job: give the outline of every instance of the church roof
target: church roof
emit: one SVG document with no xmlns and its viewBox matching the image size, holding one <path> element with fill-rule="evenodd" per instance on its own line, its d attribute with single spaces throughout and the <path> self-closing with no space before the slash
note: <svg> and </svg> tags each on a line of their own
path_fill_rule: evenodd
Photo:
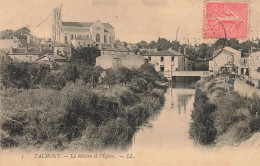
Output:
<svg viewBox="0 0 260 166">
<path fill-rule="evenodd" d="M 62 22 L 62 25 L 65 26 L 80 27 L 89 27 L 94 23 L 92 22 Z M 102 23 L 105 27 L 106 28 L 110 29 L 113 28 L 114 28 L 111 24 L 107 23 Z"/>
</svg>

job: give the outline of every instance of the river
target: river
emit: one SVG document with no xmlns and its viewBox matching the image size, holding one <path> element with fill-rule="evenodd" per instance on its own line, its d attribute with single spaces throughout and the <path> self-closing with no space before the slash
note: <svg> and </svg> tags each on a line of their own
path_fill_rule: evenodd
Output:
<svg viewBox="0 0 260 166">
<path fill-rule="evenodd" d="M 182 88 L 178 89 L 173 89 L 169 88 L 165 95 L 165 104 L 158 116 L 151 120 L 151 127 L 144 126 L 135 136 L 133 144 L 131 149 L 139 148 L 143 148 L 148 147 L 154 149 L 162 148 L 165 149 L 170 149 L 178 147 L 189 147 L 193 145 L 192 139 L 189 139 L 189 134 L 188 134 L 190 119 L 191 121 L 191 112 L 193 108 L 193 103 L 194 99 L 195 91 L 194 89 L 186 89 Z"/>
<path fill-rule="evenodd" d="M 254 166 L 258 163 L 260 163 L 259 155 L 260 151 L 260 147 L 255 148 L 254 143 L 248 142 L 249 146 L 243 146 L 233 147 L 229 146 L 223 147 L 204 147 L 199 145 L 195 145 L 192 139 L 189 138 L 189 127 L 195 94 L 195 89 L 185 88 L 169 88 L 165 95 L 165 104 L 158 115 L 150 121 L 151 126 L 143 126 L 135 135 L 132 145 L 128 151 L 138 157 L 130 163 L 137 165 L 162 165 L 182 165 L 189 166 L 193 165 L 204 166 L 213 165 L 238 166 L 242 165 L 247 166 L 251 165 Z"/>
</svg>

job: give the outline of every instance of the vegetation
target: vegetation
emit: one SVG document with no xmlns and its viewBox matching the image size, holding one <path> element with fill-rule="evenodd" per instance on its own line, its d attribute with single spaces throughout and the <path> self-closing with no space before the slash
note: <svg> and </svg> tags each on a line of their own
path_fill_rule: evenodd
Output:
<svg viewBox="0 0 260 166">
<path fill-rule="evenodd" d="M 2 99 L 1 128 L 1 138 L 0 142 L 3 149 L 10 148 L 56 150 L 72 149 L 79 150 L 94 150 L 108 148 L 126 148 L 131 144 L 133 136 L 140 126 L 146 123 L 150 118 L 156 114 L 164 103 L 164 94 L 166 87 L 157 84 L 164 80 L 162 76 L 154 70 L 153 66 L 147 64 L 138 69 L 129 69 L 123 68 L 106 70 L 107 74 L 113 76 L 114 84 L 110 89 L 106 89 L 107 83 L 105 80 L 100 85 L 97 81 L 97 87 L 92 86 L 93 81 L 100 76 L 103 71 L 101 68 L 88 66 L 76 66 L 72 64 L 60 71 L 56 71 L 46 72 L 42 78 L 43 72 L 35 72 L 37 77 L 38 89 L 33 89 L 26 86 L 21 86 L 27 81 L 20 81 L 20 77 L 12 77 L 15 86 L 9 86 L 1 92 Z M 149 88 L 142 89 L 143 84 L 138 84 L 139 78 L 142 78 L 147 83 Z M 15 63 L 11 65 L 25 67 L 21 64 Z M 26 69 L 33 67 L 27 64 Z M 22 70 L 23 74 L 27 73 L 27 70 Z M 133 87 L 139 89 L 138 94 Z M 8 76 L 8 72 L 4 73 Z"/>
<path fill-rule="evenodd" d="M 235 144 L 240 142 L 250 137 L 254 133 L 260 131 L 260 120 L 259 116 L 260 108 L 260 98 L 256 95 L 251 98 L 243 97 L 237 93 L 231 90 L 227 92 L 226 87 L 232 85 L 232 81 L 228 81 L 220 83 L 220 80 L 231 79 L 227 77 L 229 76 L 221 75 L 220 76 L 212 77 L 206 79 L 198 84 L 196 92 L 195 99 L 194 109 L 192 113 L 192 121 L 190 124 L 190 134 L 191 138 L 193 138 L 195 142 L 205 145 L 217 144 L 221 145 L 226 144 Z M 214 82 L 219 82 L 218 85 Z"/>
<path fill-rule="evenodd" d="M 101 55 L 100 50 L 96 47 L 79 47 L 75 49 L 73 47 L 72 50 L 72 54 L 71 61 L 77 64 L 94 66 L 96 62 L 96 57 L 100 56 Z"/>
<path fill-rule="evenodd" d="M 13 37 L 14 36 L 20 39 L 26 39 L 28 34 L 29 36 L 31 35 L 30 31 L 31 30 L 26 27 L 23 27 L 19 29 L 14 31 L 12 29 L 8 29 L 0 32 L 0 38 L 3 39 L 12 39 Z"/>
</svg>

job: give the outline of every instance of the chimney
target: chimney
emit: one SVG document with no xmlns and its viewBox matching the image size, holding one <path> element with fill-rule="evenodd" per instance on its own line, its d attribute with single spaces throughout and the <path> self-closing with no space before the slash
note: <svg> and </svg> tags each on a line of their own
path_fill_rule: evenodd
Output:
<svg viewBox="0 0 260 166">
<path fill-rule="evenodd" d="M 26 53 L 28 53 L 28 45 L 26 45 Z"/>
<path fill-rule="evenodd" d="M 13 47 L 10 47 L 10 54 L 13 54 Z"/>
<path fill-rule="evenodd" d="M 30 36 L 27 36 L 27 44 L 30 45 Z"/>
<path fill-rule="evenodd" d="M 40 52 L 43 52 L 43 45 L 41 45 L 40 48 Z"/>
</svg>

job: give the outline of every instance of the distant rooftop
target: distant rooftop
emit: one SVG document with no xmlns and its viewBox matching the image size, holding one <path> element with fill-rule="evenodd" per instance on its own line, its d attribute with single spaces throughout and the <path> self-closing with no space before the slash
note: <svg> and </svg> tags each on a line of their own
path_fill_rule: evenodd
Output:
<svg viewBox="0 0 260 166">
<path fill-rule="evenodd" d="M 145 56 L 178 56 L 182 55 L 178 52 L 174 50 L 164 50 L 162 51 L 153 52 L 146 54 L 143 55 Z"/>
</svg>

